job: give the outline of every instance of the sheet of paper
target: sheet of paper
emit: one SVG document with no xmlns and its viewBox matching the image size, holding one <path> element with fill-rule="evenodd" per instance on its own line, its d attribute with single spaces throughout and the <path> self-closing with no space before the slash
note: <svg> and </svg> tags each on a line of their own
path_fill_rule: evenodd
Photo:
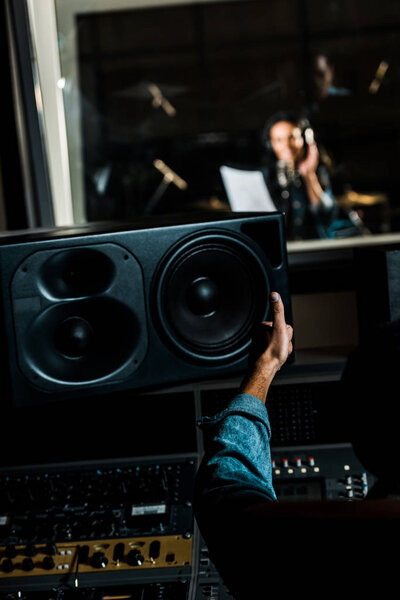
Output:
<svg viewBox="0 0 400 600">
<path fill-rule="evenodd" d="M 277 210 L 265 182 L 262 172 L 257 170 L 253 171 L 237 169 L 226 166 L 221 166 L 220 171 L 223 182 L 231 209 L 235 212 L 273 212 Z"/>
</svg>

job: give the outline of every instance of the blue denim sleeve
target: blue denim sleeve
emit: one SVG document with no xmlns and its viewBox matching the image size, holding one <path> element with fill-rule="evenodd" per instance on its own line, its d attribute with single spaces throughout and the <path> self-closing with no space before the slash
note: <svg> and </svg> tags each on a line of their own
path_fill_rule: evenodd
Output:
<svg viewBox="0 0 400 600">
<path fill-rule="evenodd" d="M 270 449 L 270 426 L 266 407 L 258 398 L 247 394 L 239 394 L 232 400 L 227 408 L 215 416 L 202 418 L 198 423 L 204 434 L 205 453 L 196 476 L 194 495 L 194 513 L 201 535 L 207 546 L 210 557 L 228 588 L 234 590 L 233 596 L 239 598 L 256 598 L 260 596 L 249 591 L 253 580 L 252 565 L 246 565 L 245 589 L 240 593 L 243 586 L 240 574 L 243 568 L 238 560 L 241 552 L 241 542 L 249 537 L 249 531 L 254 533 L 258 526 L 258 517 L 255 522 L 251 510 L 252 506 L 264 503 L 272 504 L 277 500 L 272 483 L 272 471 Z M 268 544 L 268 539 L 264 535 L 262 544 Z"/>
<path fill-rule="evenodd" d="M 275 501 L 276 497 L 272 482 L 272 473 L 270 447 L 270 426 L 266 406 L 257 398 L 247 394 L 239 394 L 234 398 L 226 409 L 213 417 L 205 417 L 197 422 L 204 434 L 205 454 L 197 474 L 195 494 L 196 504 L 201 509 L 202 505 L 212 506 L 220 503 L 243 504 L 264 500 Z"/>
</svg>

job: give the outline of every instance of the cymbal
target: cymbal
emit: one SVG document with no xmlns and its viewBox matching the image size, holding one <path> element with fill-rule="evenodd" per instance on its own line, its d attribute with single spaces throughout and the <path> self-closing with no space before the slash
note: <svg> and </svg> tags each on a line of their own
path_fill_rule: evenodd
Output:
<svg viewBox="0 0 400 600">
<path fill-rule="evenodd" d="M 353 190 L 349 190 L 344 194 L 336 198 L 337 204 L 344 207 L 351 207 L 356 205 L 363 206 L 370 206 L 378 204 L 386 203 L 388 199 L 385 194 L 379 193 L 361 194 Z"/>
<path fill-rule="evenodd" d="M 198 211 L 211 211 L 209 212 L 218 211 L 226 211 L 231 212 L 231 209 L 229 203 L 225 201 L 223 201 L 216 197 L 212 197 L 208 199 L 202 199 L 190 202 L 185 204 L 185 208 L 189 210 Z"/>
</svg>

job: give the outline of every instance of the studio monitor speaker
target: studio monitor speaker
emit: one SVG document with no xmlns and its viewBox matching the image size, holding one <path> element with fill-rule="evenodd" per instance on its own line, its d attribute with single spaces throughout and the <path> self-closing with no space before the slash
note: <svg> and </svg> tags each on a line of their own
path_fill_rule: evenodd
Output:
<svg viewBox="0 0 400 600">
<path fill-rule="evenodd" d="M 0 250 L 2 329 L 2 365 L 12 405 L 16 407 L 104 393 L 165 387 L 175 384 L 237 375 L 245 371 L 249 346 L 255 324 L 270 317 L 269 291 L 279 291 L 285 304 L 287 320 L 291 323 L 291 311 L 287 272 L 287 258 L 282 214 L 278 213 L 220 214 L 177 218 L 173 220 L 142 220 L 134 225 L 96 225 L 12 234 L 1 237 Z"/>
</svg>

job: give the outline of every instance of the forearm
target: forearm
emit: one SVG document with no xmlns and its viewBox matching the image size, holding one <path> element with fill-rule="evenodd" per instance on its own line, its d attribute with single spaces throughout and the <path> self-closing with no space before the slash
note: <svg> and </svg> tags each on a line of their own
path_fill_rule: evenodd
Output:
<svg viewBox="0 0 400 600">
<path fill-rule="evenodd" d="M 213 507 L 221 503 L 221 499 L 228 498 L 228 503 L 248 495 L 259 495 L 271 499 L 276 498 L 273 488 L 270 451 L 270 427 L 265 403 L 268 390 L 275 375 L 292 351 L 292 327 L 285 322 L 283 302 L 277 292 L 271 292 L 270 296 L 273 316 L 273 322 L 263 322 L 253 337 L 253 343 L 249 358 L 249 369 L 241 387 L 241 393 L 233 399 L 227 409 L 212 418 L 206 417 L 200 420 L 199 425 L 203 430 L 206 450 L 197 479 L 197 497 L 201 499 L 200 505 L 206 503 Z"/>
<path fill-rule="evenodd" d="M 333 196 L 330 191 L 324 190 L 320 182 L 316 172 L 311 172 L 302 177 L 305 185 L 310 204 L 316 209 L 331 212 L 335 205 L 335 201 Z"/>
<path fill-rule="evenodd" d="M 271 362 L 266 365 L 259 364 L 245 376 L 241 385 L 240 392 L 252 395 L 259 399 L 265 404 L 270 386 L 276 374 L 279 369 L 279 365 L 275 362 Z"/>
<path fill-rule="evenodd" d="M 321 198 L 323 197 L 324 191 L 320 183 L 316 172 L 308 172 L 303 178 L 309 200 L 311 205 L 317 207 L 321 206 Z"/>
</svg>

